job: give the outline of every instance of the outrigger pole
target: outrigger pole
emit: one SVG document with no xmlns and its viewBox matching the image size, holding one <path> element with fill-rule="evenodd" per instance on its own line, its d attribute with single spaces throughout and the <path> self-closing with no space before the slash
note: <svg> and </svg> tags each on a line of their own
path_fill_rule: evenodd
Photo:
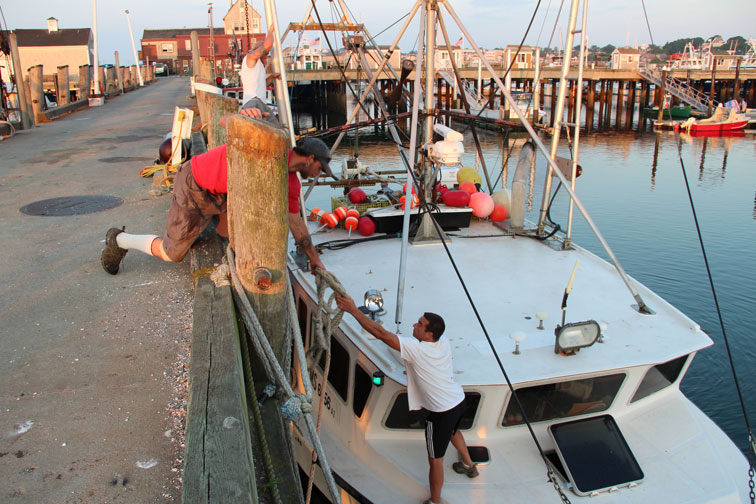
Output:
<svg viewBox="0 0 756 504">
<path fill-rule="evenodd" d="M 524 114 L 517 107 L 510 93 L 489 63 L 483 56 L 482 52 L 470 35 L 447 0 L 436 0 L 438 4 L 443 4 L 458 26 L 503 93 L 507 101 L 528 132 L 537 148 L 542 152 L 550 167 L 550 174 L 556 174 L 571 197 L 606 252 L 637 303 L 636 309 L 643 314 L 654 314 L 653 310 L 645 303 L 635 288 L 610 247 L 600 232 L 568 181 L 559 169 L 554 160 Z M 562 77 L 560 81 L 559 97 L 555 119 L 556 126 L 556 117 L 562 117 L 567 69 L 563 66 Z M 573 0 L 571 8 L 570 21 L 570 33 L 574 30 L 579 0 Z M 571 46 L 566 46 L 565 51 L 565 57 L 571 56 Z M 548 192 L 544 190 L 544 197 L 548 197 Z M 555 136 L 559 130 L 555 127 Z"/>
</svg>

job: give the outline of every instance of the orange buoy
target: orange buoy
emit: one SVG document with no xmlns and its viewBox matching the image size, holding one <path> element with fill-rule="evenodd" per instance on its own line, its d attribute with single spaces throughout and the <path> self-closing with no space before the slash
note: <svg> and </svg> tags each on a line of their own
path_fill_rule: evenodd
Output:
<svg viewBox="0 0 756 504">
<path fill-rule="evenodd" d="M 348 210 L 346 214 L 347 217 L 354 217 L 355 219 L 359 219 L 360 215 L 359 211 L 356 209 L 352 208 Z"/>
<path fill-rule="evenodd" d="M 322 215 L 322 211 L 320 208 L 316 207 L 311 210 L 309 217 L 311 221 L 318 221 L 321 219 Z"/>
<path fill-rule="evenodd" d="M 475 184 L 469 181 L 466 181 L 459 184 L 459 190 L 462 190 L 467 192 L 471 195 L 478 192 L 476 187 Z"/>
<path fill-rule="evenodd" d="M 492 212 L 489 216 L 489 219 L 493 222 L 502 222 L 506 220 L 508 216 L 507 208 L 502 205 L 498 204 L 494 204 L 494 208 Z"/>
<path fill-rule="evenodd" d="M 340 206 L 335 209 L 333 213 L 337 216 L 339 220 L 342 220 L 346 218 L 347 214 L 347 208 L 344 206 Z"/>
<path fill-rule="evenodd" d="M 413 194 L 411 201 L 411 208 L 416 208 L 419 204 L 419 199 L 418 201 L 417 195 Z M 406 196 L 404 195 L 400 197 L 399 201 L 401 205 L 401 209 L 404 210 L 405 206 Z"/>
<path fill-rule="evenodd" d="M 330 212 L 325 212 L 322 216 L 320 220 L 320 224 L 327 225 L 330 229 L 338 225 L 339 220 L 336 215 Z"/>
</svg>

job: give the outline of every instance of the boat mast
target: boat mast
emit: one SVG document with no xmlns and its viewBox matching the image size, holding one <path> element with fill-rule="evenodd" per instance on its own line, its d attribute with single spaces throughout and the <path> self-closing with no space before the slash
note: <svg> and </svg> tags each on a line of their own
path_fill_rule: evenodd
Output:
<svg viewBox="0 0 756 504">
<path fill-rule="evenodd" d="M 408 167 L 405 189 L 405 201 L 411 201 L 411 190 L 414 184 L 411 171 L 416 159 L 416 151 L 420 96 L 421 92 L 421 66 L 416 64 L 415 69 L 414 87 L 412 107 L 409 158 L 411 166 Z M 402 318 L 403 310 L 403 301 L 405 289 L 405 278 L 407 254 L 409 242 L 409 228 L 411 208 L 412 204 L 405 204 L 402 229 L 402 240 L 397 292 L 397 304 L 395 312 L 395 322 L 397 326 L 396 332 L 398 333 Z M 420 26 L 418 40 L 417 59 L 421 58 L 424 53 L 424 32 L 426 17 L 426 9 L 420 11 Z M 417 7 L 424 0 L 418 0 Z"/>
</svg>

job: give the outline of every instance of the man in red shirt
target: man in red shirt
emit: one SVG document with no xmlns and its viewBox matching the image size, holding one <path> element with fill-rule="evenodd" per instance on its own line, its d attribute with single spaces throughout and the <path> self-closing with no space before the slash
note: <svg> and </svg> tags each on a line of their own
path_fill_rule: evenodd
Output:
<svg viewBox="0 0 756 504">
<path fill-rule="evenodd" d="M 170 262 L 181 262 L 193 243 L 214 216 L 218 215 L 219 223 L 217 227 L 219 235 L 227 236 L 226 206 L 227 202 L 227 173 L 226 144 L 194 157 L 182 165 L 174 180 L 174 192 L 168 215 L 165 232 L 162 236 L 152 235 L 137 235 L 126 233 L 123 228 L 110 228 L 106 234 L 105 247 L 101 255 L 101 264 L 108 273 L 117 275 L 121 263 L 128 250 L 134 249 Z M 306 223 L 301 216 L 299 202 L 301 187 L 297 172 L 305 179 L 318 177 L 322 171 L 333 178 L 329 165 L 330 152 L 325 143 L 318 139 L 306 138 L 300 140 L 294 148 L 289 150 L 287 158 L 289 193 L 288 199 L 289 227 L 297 243 L 309 259 L 313 272 L 317 268 L 325 269 L 312 243 Z"/>
</svg>

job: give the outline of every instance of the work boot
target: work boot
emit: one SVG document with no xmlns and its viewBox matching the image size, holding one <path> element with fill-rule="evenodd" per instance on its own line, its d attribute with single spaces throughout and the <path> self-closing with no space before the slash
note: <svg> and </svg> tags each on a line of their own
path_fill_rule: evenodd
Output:
<svg viewBox="0 0 756 504">
<path fill-rule="evenodd" d="M 455 472 L 461 474 L 466 474 L 469 478 L 473 478 L 478 477 L 479 473 L 477 469 L 476 464 L 469 466 L 465 465 L 462 461 L 458 462 L 454 462 L 452 467 Z"/>
<path fill-rule="evenodd" d="M 128 251 L 118 246 L 116 238 L 118 234 L 125 231 L 125 227 L 121 228 L 111 228 L 107 231 L 105 243 L 105 247 L 102 252 L 101 257 L 101 263 L 105 271 L 112 275 L 116 275 L 118 273 L 120 264 Z"/>
</svg>

